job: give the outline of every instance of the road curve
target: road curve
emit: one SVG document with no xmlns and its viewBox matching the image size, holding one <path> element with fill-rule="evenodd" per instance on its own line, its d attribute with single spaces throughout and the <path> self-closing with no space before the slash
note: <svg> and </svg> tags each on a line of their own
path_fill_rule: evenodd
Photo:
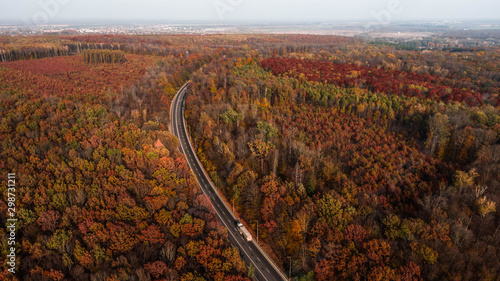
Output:
<svg viewBox="0 0 500 281">
<path fill-rule="evenodd" d="M 244 260 L 248 264 L 252 264 L 255 269 L 255 279 L 259 281 L 271 281 L 286 280 L 287 278 L 267 256 L 259 246 L 253 241 L 247 242 L 238 231 L 234 222 L 237 219 L 227 204 L 221 198 L 215 186 L 209 177 L 195 153 L 187 132 L 184 116 L 185 106 L 185 96 L 189 81 L 179 90 L 173 100 L 170 108 L 172 131 L 178 137 L 181 151 L 186 157 L 189 166 L 195 175 L 198 183 L 202 191 L 210 200 L 214 208 L 219 221 L 228 229 L 229 237 L 232 244 L 238 248 Z"/>
</svg>

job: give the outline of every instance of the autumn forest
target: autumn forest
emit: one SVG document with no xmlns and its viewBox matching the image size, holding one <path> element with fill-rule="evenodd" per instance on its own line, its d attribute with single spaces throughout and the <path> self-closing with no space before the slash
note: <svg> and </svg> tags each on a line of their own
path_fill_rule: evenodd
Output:
<svg viewBox="0 0 500 281">
<path fill-rule="evenodd" d="M 84 280 L 253 281 L 255 268 L 245 262 L 237 247 L 231 243 L 227 229 L 218 220 L 209 198 L 202 192 L 180 149 L 170 124 L 170 105 L 178 89 L 188 81 L 185 116 L 189 134 L 199 159 L 226 202 L 234 204 L 235 213 L 249 229 L 262 247 L 279 268 L 297 281 L 362 280 L 500 280 L 500 47 L 489 47 L 453 51 L 442 49 L 408 49 L 347 37 L 311 35 L 234 34 L 230 35 L 151 35 L 145 36 L 57 35 L 0 37 L 0 159 L 1 183 L 0 219 L 7 225 L 9 210 L 7 174 L 16 173 L 15 212 L 17 223 L 15 242 L 16 274 L 9 272 L 9 229 L 0 227 L 0 280 Z"/>
</svg>

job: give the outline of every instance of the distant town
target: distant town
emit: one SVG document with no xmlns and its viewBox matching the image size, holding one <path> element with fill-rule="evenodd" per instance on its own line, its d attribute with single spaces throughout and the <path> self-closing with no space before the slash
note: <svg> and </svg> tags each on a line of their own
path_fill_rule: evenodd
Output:
<svg viewBox="0 0 500 281">
<path fill-rule="evenodd" d="M 202 23 L 190 24 L 182 23 L 164 24 L 158 23 L 124 24 L 109 23 L 75 24 L 19 25 L 0 22 L 0 35 L 20 36 L 27 35 L 101 35 L 105 34 L 120 35 L 184 34 L 191 35 L 218 34 L 253 34 L 257 33 L 335 35 L 361 38 L 374 43 L 394 45 L 398 49 L 416 50 L 429 49 L 447 49 L 487 47 L 500 45 L 500 23 L 441 21 L 430 22 L 396 23 L 385 25 L 371 25 L 363 22 L 339 23 L 290 23 L 272 24 Z"/>
</svg>

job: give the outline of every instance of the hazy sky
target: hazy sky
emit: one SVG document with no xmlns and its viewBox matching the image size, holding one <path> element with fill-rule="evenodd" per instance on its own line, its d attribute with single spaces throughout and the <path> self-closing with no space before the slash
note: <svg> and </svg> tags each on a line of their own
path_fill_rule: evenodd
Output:
<svg viewBox="0 0 500 281">
<path fill-rule="evenodd" d="M 460 20 L 479 19 L 500 19 L 500 0 L 341 0 L 183 0 L 58 0 L 2 0 L 0 19 L 40 23 L 71 19 L 79 20 L 88 19 L 128 21 L 132 20 L 197 21 L 229 22 L 241 20 L 246 21 L 326 21 L 373 20 L 392 21 L 442 19 Z"/>
</svg>

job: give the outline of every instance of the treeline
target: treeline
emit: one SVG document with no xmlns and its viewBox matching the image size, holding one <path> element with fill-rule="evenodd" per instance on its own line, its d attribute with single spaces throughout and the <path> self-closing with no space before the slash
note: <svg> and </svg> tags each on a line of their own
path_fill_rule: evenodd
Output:
<svg viewBox="0 0 500 281">
<path fill-rule="evenodd" d="M 101 63 L 123 63 L 127 61 L 126 58 L 125 53 L 122 51 L 99 50 L 98 50 L 86 50 L 82 52 L 82 55 L 84 62 L 88 63 L 92 63 L 96 64 Z"/>
<path fill-rule="evenodd" d="M 38 59 L 48 57 L 62 56 L 66 56 L 71 53 L 68 46 L 62 46 L 64 47 L 40 48 L 24 48 L 8 50 L 0 50 L 0 62 L 23 60 Z"/>
<path fill-rule="evenodd" d="M 66 45 L 69 51 L 73 54 L 78 54 L 86 50 L 120 50 L 126 53 L 141 55 L 149 55 L 162 56 L 164 57 L 173 55 L 174 56 L 180 56 L 181 54 L 185 54 L 184 48 L 174 47 L 169 44 L 161 44 L 139 43 L 117 43 L 113 44 L 107 43 L 71 43 Z"/>
<path fill-rule="evenodd" d="M 0 50 L 0 62 L 23 60 L 39 59 L 48 57 L 67 56 L 79 54 L 86 50 L 120 50 L 127 53 L 142 55 L 171 56 L 169 55 L 178 56 L 183 52 L 176 47 L 171 46 L 171 44 L 166 44 L 162 41 L 158 41 L 163 44 L 139 43 L 88 43 L 64 43 L 57 47 L 49 47 L 51 48 L 41 47 L 19 48 L 8 50 Z"/>
<path fill-rule="evenodd" d="M 85 50 L 122 50 L 126 47 L 119 44 L 93 43 L 80 43 L 76 44 L 72 43 L 70 44 L 63 44 L 59 47 L 37 47 L 23 48 L 8 50 L 0 50 L 0 62 L 38 59 L 50 57 L 67 56 L 72 55 L 79 54 Z"/>
</svg>

